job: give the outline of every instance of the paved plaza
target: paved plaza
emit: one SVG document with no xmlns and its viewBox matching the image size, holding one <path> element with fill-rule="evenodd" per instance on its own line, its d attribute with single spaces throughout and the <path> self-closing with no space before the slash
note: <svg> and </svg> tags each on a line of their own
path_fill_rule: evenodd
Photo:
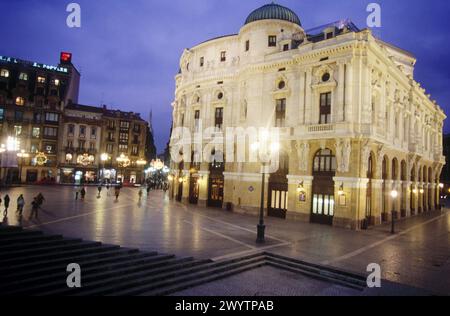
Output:
<svg viewBox="0 0 450 316">
<path fill-rule="evenodd" d="M 397 222 L 397 234 L 391 235 L 389 225 L 379 226 L 366 231 L 357 232 L 331 227 L 266 217 L 266 243 L 260 246 L 255 243 L 257 217 L 233 213 L 222 210 L 194 207 L 171 201 L 162 191 L 152 191 L 148 197 L 145 192 L 140 202 L 137 188 L 123 188 L 118 201 L 113 197 L 113 189 L 109 196 L 104 188 L 99 199 L 96 187 L 88 187 L 85 200 L 75 200 L 75 188 L 68 186 L 31 186 L 7 189 L 1 192 L 2 200 L 7 193 L 12 198 L 8 217 L 2 220 L 6 224 L 34 228 L 50 233 L 62 234 L 68 237 L 80 237 L 87 240 L 96 240 L 104 243 L 174 254 L 178 256 L 192 256 L 198 259 L 204 258 L 223 259 L 263 250 L 310 262 L 328 265 L 367 275 L 366 268 L 369 263 L 381 264 L 383 279 L 426 290 L 435 294 L 450 294 L 450 215 L 447 209 L 418 216 Z M 44 193 L 46 199 L 37 219 L 29 220 L 32 198 L 40 192 Z M 16 198 L 23 193 L 27 203 L 22 220 L 15 214 Z M 322 295 L 334 289 L 323 288 L 319 281 L 311 285 L 316 290 L 311 293 Z M 251 280 L 256 272 L 250 272 L 245 275 Z M 225 281 L 233 285 L 233 279 Z"/>
</svg>

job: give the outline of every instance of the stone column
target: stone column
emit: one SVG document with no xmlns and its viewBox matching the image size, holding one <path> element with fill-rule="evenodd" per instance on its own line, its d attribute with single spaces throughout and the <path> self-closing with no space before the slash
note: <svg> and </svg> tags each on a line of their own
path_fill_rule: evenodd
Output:
<svg viewBox="0 0 450 316">
<path fill-rule="evenodd" d="M 198 204 L 201 206 L 207 206 L 208 192 L 208 191 L 209 171 L 203 171 L 203 170 L 198 172 L 199 174 L 199 195 Z"/>
<path fill-rule="evenodd" d="M 383 180 L 381 179 L 372 179 L 372 215 L 374 222 L 373 224 L 376 225 L 381 224 L 382 220 L 381 221 L 382 205 L 383 202 L 382 197 L 382 188 Z"/>
<path fill-rule="evenodd" d="M 305 113 L 306 115 L 305 109 L 306 105 L 305 102 L 306 88 L 305 90 L 306 85 L 305 84 L 306 78 L 306 74 L 304 70 L 300 68 L 299 92 L 300 90 L 299 97 L 299 120 L 300 124 L 305 124 L 305 118 L 306 120 Z"/>
<path fill-rule="evenodd" d="M 305 123 L 308 124 L 317 124 L 317 122 L 313 122 L 313 107 L 315 106 L 313 103 L 311 90 L 312 78 L 312 69 L 310 66 L 307 70 L 306 75 L 306 89 L 305 94 L 306 94 L 305 115 Z"/>
<path fill-rule="evenodd" d="M 345 121 L 345 105 L 344 107 L 345 102 L 344 98 L 345 76 L 345 63 L 339 60 L 338 65 L 338 73 L 339 77 L 338 81 L 337 98 L 336 123 L 337 122 L 341 122 Z"/>
<path fill-rule="evenodd" d="M 353 80 L 353 59 L 352 59 L 348 61 L 346 65 L 345 77 L 345 120 L 348 121 L 352 121 L 353 109 L 353 85 L 354 87 Z"/>
</svg>

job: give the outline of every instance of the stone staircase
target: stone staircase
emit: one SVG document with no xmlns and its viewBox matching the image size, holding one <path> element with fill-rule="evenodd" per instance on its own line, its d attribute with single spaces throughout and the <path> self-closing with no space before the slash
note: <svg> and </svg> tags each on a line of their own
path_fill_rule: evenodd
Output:
<svg viewBox="0 0 450 316">
<path fill-rule="evenodd" d="M 311 264 L 269 253 L 256 253 L 231 259 L 216 261 L 208 260 L 196 260 L 190 257 L 179 258 L 172 255 L 147 252 L 78 239 L 65 238 L 60 235 L 47 235 L 42 232 L 0 225 L 0 296 L 10 296 L 27 295 L 40 296 L 57 295 L 94 296 L 105 295 L 118 296 L 141 295 L 152 295 L 157 296 L 166 295 L 199 285 L 217 280 L 265 265 L 298 273 L 361 290 L 365 287 L 365 279 L 361 276 Z M 81 279 L 82 287 L 78 289 L 69 289 L 66 284 L 67 273 L 66 268 L 69 263 L 78 263 L 81 267 Z"/>
</svg>

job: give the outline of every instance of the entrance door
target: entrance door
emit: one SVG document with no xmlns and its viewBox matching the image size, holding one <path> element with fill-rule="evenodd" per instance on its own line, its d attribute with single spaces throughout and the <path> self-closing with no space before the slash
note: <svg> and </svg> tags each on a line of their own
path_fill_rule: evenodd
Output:
<svg viewBox="0 0 450 316">
<path fill-rule="evenodd" d="M 224 178 L 223 175 L 211 175 L 209 181 L 209 190 L 208 206 L 221 208 L 223 205 L 224 182 Z"/>
<path fill-rule="evenodd" d="M 311 217 L 310 219 L 312 223 L 316 223 L 328 225 L 332 225 L 334 216 L 335 204 L 334 195 L 334 182 L 333 177 L 335 176 L 336 160 L 330 149 L 323 149 L 317 153 L 314 159 L 314 165 L 313 174 L 314 178 L 313 183 L 313 194 L 311 212 Z"/>
<path fill-rule="evenodd" d="M 198 204 L 199 192 L 199 185 L 198 180 L 199 180 L 198 176 L 191 175 L 190 180 L 189 200 L 189 203 L 194 204 Z"/>
<path fill-rule="evenodd" d="M 269 183 L 268 208 L 268 216 L 276 217 L 285 219 L 286 217 L 288 201 L 288 185 L 283 183 Z"/>
</svg>

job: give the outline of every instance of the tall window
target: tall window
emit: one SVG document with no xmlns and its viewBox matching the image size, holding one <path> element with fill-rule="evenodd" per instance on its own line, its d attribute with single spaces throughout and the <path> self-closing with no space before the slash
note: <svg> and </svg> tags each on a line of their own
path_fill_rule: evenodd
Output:
<svg viewBox="0 0 450 316">
<path fill-rule="evenodd" d="M 44 136 L 49 137 L 57 137 L 57 135 L 58 129 L 53 127 L 45 127 L 44 130 Z"/>
<path fill-rule="evenodd" d="M 271 47 L 276 47 L 277 39 L 277 37 L 276 36 L 272 36 L 272 35 L 268 37 L 268 46 Z"/>
<path fill-rule="evenodd" d="M 96 139 L 97 133 L 97 128 L 95 127 L 91 127 L 91 139 Z"/>
<path fill-rule="evenodd" d="M 123 144 L 119 144 L 119 152 L 122 153 L 127 153 L 128 151 L 128 145 Z"/>
<path fill-rule="evenodd" d="M 223 108 L 216 108 L 215 111 L 215 127 L 220 130 L 221 128 L 222 130 L 223 120 Z"/>
<path fill-rule="evenodd" d="M 220 60 L 221 62 L 225 62 L 226 60 L 226 52 L 224 51 L 222 51 L 220 55 Z"/>
<path fill-rule="evenodd" d="M 200 67 L 203 67 L 204 65 L 204 57 L 200 57 Z"/>
<path fill-rule="evenodd" d="M 37 82 L 40 83 L 45 83 L 46 79 L 45 77 L 39 76 L 37 78 Z"/>
<path fill-rule="evenodd" d="M 22 121 L 24 116 L 24 112 L 20 111 L 15 111 L 15 120 L 18 121 Z"/>
<path fill-rule="evenodd" d="M 114 145 L 112 144 L 107 144 L 106 149 L 107 153 L 112 154 L 114 149 Z"/>
<path fill-rule="evenodd" d="M 80 140 L 78 141 L 79 147 L 79 149 L 84 150 L 85 148 L 85 141 L 84 140 Z"/>
<path fill-rule="evenodd" d="M 129 136 L 128 133 L 120 133 L 119 136 L 119 141 L 123 143 L 128 143 Z"/>
<path fill-rule="evenodd" d="M 198 132 L 200 127 L 199 128 L 200 120 L 200 110 L 196 110 L 194 114 L 194 120 L 195 128 L 195 132 Z"/>
<path fill-rule="evenodd" d="M 28 80 L 28 74 L 26 73 L 22 73 L 24 72 L 20 73 L 19 78 L 19 80 L 24 80 L 24 81 Z"/>
<path fill-rule="evenodd" d="M 320 150 L 316 155 L 314 159 L 314 162 L 313 169 L 315 173 L 323 173 L 334 172 L 336 169 L 336 159 L 335 157 L 329 149 L 323 149 L 325 150 Z"/>
<path fill-rule="evenodd" d="M 249 51 L 250 46 L 250 42 L 248 39 L 245 43 L 245 51 Z"/>
<path fill-rule="evenodd" d="M 120 128 L 123 129 L 129 129 L 130 127 L 130 122 L 126 121 L 120 121 Z"/>
<path fill-rule="evenodd" d="M 278 99 L 276 102 L 275 124 L 275 127 L 283 127 L 285 126 L 286 106 L 286 99 Z"/>
<path fill-rule="evenodd" d="M 68 136 L 73 136 L 74 134 L 75 126 L 73 124 L 69 124 L 68 127 Z"/>
<path fill-rule="evenodd" d="M 319 124 L 327 124 L 331 123 L 331 92 L 327 92 L 329 93 L 321 93 L 320 96 L 320 119 Z"/>
<path fill-rule="evenodd" d="M 58 122 L 59 120 L 59 114 L 55 113 L 45 113 L 45 120 L 49 122 Z"/>
<path fill-rule="evenodd" d="M 84 126 L 80 126 L 79 131 L 80 131 L 79 133 L 80 135 L 78 136 L 82 137 L 85 137 L 86 133 L 86 127 Z"/>
<path fill-rule="evenodd" d="M 139 154 L 139 150 L 138 146 L 132 146 L 131 154 L 134 156 L 138 156 Z"/>
<path fill-rule="evenodd" d="M 108 141 L 114 141 L 114 133 L 112 132 L 108 132 Z"/>
</svg>

